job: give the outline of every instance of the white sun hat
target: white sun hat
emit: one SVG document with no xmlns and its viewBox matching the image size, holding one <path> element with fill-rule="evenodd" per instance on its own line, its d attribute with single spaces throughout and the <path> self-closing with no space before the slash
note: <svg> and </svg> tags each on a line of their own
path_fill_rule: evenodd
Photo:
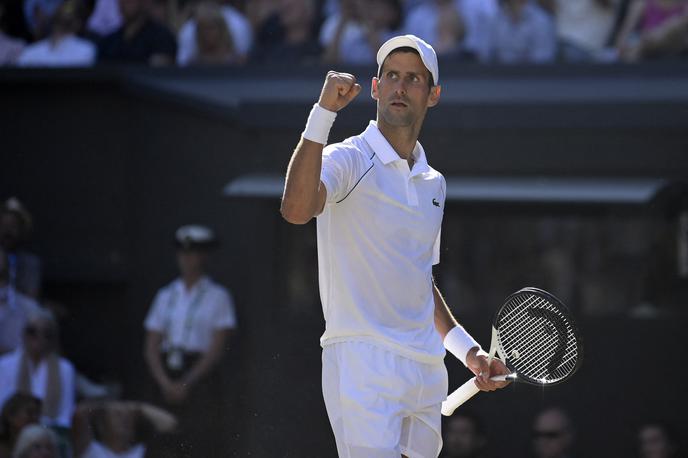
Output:
<svg viewBox="0 0 688 458">
<path fill-rule="evenodd" d="M 403 47 L 410 47 L 418 51 L 422 61 L 433 77 L 433 81 L 435 85 L 439 85 L 439 70 L 437 56 L 432 46 L 420 38 L 414 35 L 408 34 L 394 37 L 385 42 L 380 48 L 377 53 L 378 75 L 385 59 L 393 50 Z"/>
</svg>

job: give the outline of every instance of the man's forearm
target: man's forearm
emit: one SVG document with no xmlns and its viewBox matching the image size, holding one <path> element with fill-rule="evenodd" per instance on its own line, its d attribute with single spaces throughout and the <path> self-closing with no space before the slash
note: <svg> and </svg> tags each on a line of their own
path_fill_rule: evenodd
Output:
<svg viewBox="0 0 688 458">
<path fill-rule="evenodd" d="M 303 224 L 309 221 L 320 209 L 318 208 L 320 187 L 320 174 L 321 170 L 323 145 L 306 139 L 302 138 L 292 155 L 288 168 L 284 191 L 280 210 L 284 218 L 288 221 L 295 224 Z"/>
<path fill-rule="evenodd" d="M 434 309 L 434 319 L 436 328 L 443 340 L 449 331 L 453 328 L 458 325 L 449 308 L 436 285 L 433 280 L 433 292 L 435 308 Z"/>
</svg>

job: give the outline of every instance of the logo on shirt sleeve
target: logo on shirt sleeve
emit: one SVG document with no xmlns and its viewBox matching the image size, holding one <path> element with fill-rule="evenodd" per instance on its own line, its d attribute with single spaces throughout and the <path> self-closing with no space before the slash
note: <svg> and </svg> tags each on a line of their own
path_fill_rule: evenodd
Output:
<svg viewBox="0 0 688 458">
<path fill-rule="evenodd" d="M 432 200 L 432 204 L 437 207 L 440 207 L 440 203 L 434 198 Z"/>
</svg>

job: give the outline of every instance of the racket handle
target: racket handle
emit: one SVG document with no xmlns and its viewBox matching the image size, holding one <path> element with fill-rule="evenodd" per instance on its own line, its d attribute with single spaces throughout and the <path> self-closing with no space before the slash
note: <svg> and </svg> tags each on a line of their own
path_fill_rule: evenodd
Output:
<svg viewBox="0 0 688 458">
<path fill-rule="evenodd" d="M 441 411 L 443 415 L 448 416 L 452 415 L 456 408 L 457 408 L 478 393 L 480 390 L 475 383 L 476 377 L 473 377 L 452 393 L 447 398 L 442 404 L 442 408 Z"/>
</svg>

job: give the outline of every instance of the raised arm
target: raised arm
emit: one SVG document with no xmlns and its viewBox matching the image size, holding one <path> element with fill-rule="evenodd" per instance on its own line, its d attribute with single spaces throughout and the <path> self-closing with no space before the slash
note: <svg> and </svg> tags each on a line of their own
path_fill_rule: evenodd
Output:
<svg viewBox="0 0 688 458">
<path fill-rule="evenodd" d="M 322 211 L 326 200 L 326 190 L 320 179 L 323 147 L 326 143 L 330 128 L 336 116 L 336 112 L 346 106 L 361 91 L 361 86 L 356 82 L 356 78 L 350 74 L 330 71 L 327 75 L 318 103 L 313 107 L 301 139 L 293 153 L 288 167 L 281 207 L 280 211 L 285 220 L 294 224 L 304 224 Z"/>
</svg>

